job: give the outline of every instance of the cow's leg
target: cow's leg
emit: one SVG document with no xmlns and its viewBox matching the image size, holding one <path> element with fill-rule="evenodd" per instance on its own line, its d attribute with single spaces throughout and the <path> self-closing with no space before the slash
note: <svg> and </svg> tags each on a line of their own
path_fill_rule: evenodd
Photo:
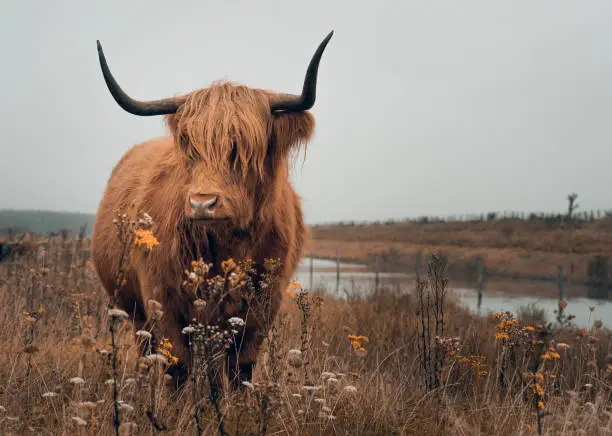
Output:
<svg viewBox="0 0 612 436">
<path fill-rule="evenodd" d="M 250 304 L 242 301 L 240 305 L 235 301 L 225 307 L 225 316 L 242 316 L 245 322 L 245 326 L 235 338 L 233 346 L 227 351 L 226 368 L 232 389 L 242 390 L 244 386 L 242 382 L 251 382 L 255 363 L 264 340 L 273 324 L 280 307 L 280 292 L 276 288 L 267 295 L 261 295 L 250 301 Z"/>
</svg>

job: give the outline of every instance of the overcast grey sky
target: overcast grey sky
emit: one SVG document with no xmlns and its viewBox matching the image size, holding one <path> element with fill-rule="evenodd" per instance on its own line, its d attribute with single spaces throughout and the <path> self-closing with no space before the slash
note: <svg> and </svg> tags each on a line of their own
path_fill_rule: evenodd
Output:
<svg viewBox="0 0 612 436">
<path fill-rule="evenodd" d="M 166 133 L 161 118 L 136 117 L 120 109 L 109 94 L 100 72 L 95 43 L 100 38 L 113 73 L 125 91 L 137 99 L 154 99 L 184 93 L 222 79 L 285 92 L 299 92 L 308 61 L 321 40 L 332 29 L 336 31 L 320 63 L 317 101 L 312 111 L 318 121 L 315 136 L 292 176 L 303 202 L 308 223 L 346 219 L 367 219 L 504 210 L 563 210 L 568 192 L 577 191 L 583 208 L 612 208 L 612 2 L 608 1 L 342 1 L 118 1 L 1 1 L 0 19 L 1 158 L 0 208 L 33 208 L 95 212 L 112 168 L 131 145 Z"/>
</svg>

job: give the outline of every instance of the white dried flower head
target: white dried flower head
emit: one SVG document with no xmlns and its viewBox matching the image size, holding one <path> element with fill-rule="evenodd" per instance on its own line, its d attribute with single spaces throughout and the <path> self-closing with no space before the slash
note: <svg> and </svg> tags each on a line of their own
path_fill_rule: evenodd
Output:
<svg viewBox="0 0 612 436">
<path fill-rule="evenodd" d="M 343 390 L 344 392 L 349 393 L 355 393 L 357 392 L 357 388 L 355 386 L 351 385 L 348 385 L 343 388 Z"/>
<path fill-rule="evenodd" d="M 188 335 L 193 333 L 197 330 L 192 326 L 187 326 L 182 329 L 182 333 Z"/>
<path fill-rule="evenodd" d="M 6 413 L 6 408 L 4 406 L 0 406 L 0 412 L 5 413 Z"/>
<path fill-rule="evenodd" d="M 105 382 L 105 384 L 109 385 L 113 385 L 115 382 L 115 380 L 113 379 L 107 379 Z"/>
<path fill-rule="evenodd" d="M 322 341 L 322 345 L 325 347 L 329 347 L 329 343 L 328 343 L 324 341 Z"/>
<path fill-rule="evenodd" d="M 85 383 L 84 379 L 80 377 L 74 377 L 69 380 L 71 384 L 80 385 Z"/>
<path fill-rule="evenodd" d="M 196 276 L 195 272 L 191 272 L 188 276 L 189 279 L 191 280 L 195 280 L 197 278 L 197 274 Z"/>
<path fill-rule="evenodd" d="M 97 403 L 100 404 L 104 404 L 105 402 L 105 400 L 101 399 L 103 400 L 98 400 Z"/>
<path fill-rule="evenodd" d="M 229 319 L 228 322 L 232 327 L 243 327 L 245 324 L 244 320 L 242 318 L 238 317 L 233 317 Z"/>
<path fill-rule="evenodd" d="M 163 364 L 167 363 L 167 358 L 164 356 L 160 354 L 153 354 L 146 356 L 147 363 L 148 362 L 152 364 L 157 363 L 163 363 Z"/>
<path fill-rule="evenodd" d="M 126 403 L 121 403 L 119 406 L 119 408 L 123 411 L 128 412 L 132 412 L 134 409 L 134 407 Z"/>
<path fill-rule="evenodd" d="M 124 381 L 125 385 L 135 385 L 137 384 L 137 380 L 134 378 L 128 378 Z"/>
<path fill-rule="evenodd" d="M 99 353 L 103 355 L 109 354 L 109 351 L 104 348 L 102 349 L 101 350 L 100 348 Z"/>
<path fill-rule="evenodd" d="M 566 343 L 558 343 L 557 346 L 558 349 L 569 349 L 570 347 L 570 345 Z"/>
<path fill-rule="evenodd" d="M 583 386 L 588 389 L 592 388 L 593 385 L 591 383 L 587 383 Z"/>
<path fill-rule="evenodd" d="M 204 308 L 207 304 L 205 300 L 200 299 L 196 299 L 193 303 L 196 308 Z"/>
<path fill-rule="evenodd" d="M 254 385 L 250 382 L 246 381 L 242 381 L 242 385 L 250 389 L 254 389 Z"/>
<path fill-rule="evenodd" d="M 334 377 L 331 377 L 326 380 L 326 382 L 329 384 L 338 384 L 339 382 L 339 380 L 338 379 Z"/>
<path fill-rule="evenodd" d="M 325 399 L 321 398 L 315 398 L 314 401 L 319 404 L 325 404 Z"/>
<path fill-rule="evenodd" d="M 302 386 L 302 389 L 309 392 L 313 392 L 317 391 L 321 389 L 321 386 L 317 386 L 305 385 L 306 386 Z"/>
<path fill-rule="evenodd" d="M 297 411 L 298 416 L 299 415 L 300 415 L 304 414 L 304 410 L 300 409 Z"/>
<path fill-rule="evenodd" d="M 42 397 L 45 398 L 49 398 L 56 397 L 58 394 L 54 392 L 49 391 L 42 394 Z"/>
<path fill-rule="evenodd" d="M 291 349 L 290 351 L 289 349 L 287 356 L 287 360 L 288 364 L 295 368 L 297 368 L 301 367 L 303 363 L 302 360 L 302 354 L 301 350 L 297 349 Z"/>
<path fill-rule="evenodd" d="M 331 408 L 327 406 L 323 406 L 321 410 L 324 412 L 329 413 L 333 412 Z"/>
<path fill-rule="evenodd" d="M 334 378 L 335 376 L 335 374 L 331 372 L 322 372 L 321 377 L 324 380 L 330 378 Z"/>
<path fill-rule="evenodd" d="M 96 408 L 96 404 L 90 401 L 84 401 L 86 402 L 82 402 L 78 403 L 78 406 L 84 408 L 89 409 L 91 410 Z"/>
<path fill-rule="evenodd" d="M 108 314 L 111 318 L 116 319 L 128 319 L 129 317 L 128 313 L 123 310 L 114 308 L 108 310 Z"/>
<path fill-rule="evenodd" d="M 72 419 L 75 423 L 76 425 L 81 426 L 86 426 L 87 424 L 87 422 L 81 418 L 79 417 L 72 417 Z"/>
<path fill-rule="evenodd" d="M 143 330 L 139 330 L 136 332 L 136 336 L 145 338 L 146 339 L 152 339 L 152 335 L 150 332 Z"/>
<path fill-rule="evenodd" d="M 293 395 L 292 393 L 292 397 L 296 398 L 300 398 L 301 400 L 302 396 L 302 395 L 298 393 L 294 393 Z"/>
</svg>

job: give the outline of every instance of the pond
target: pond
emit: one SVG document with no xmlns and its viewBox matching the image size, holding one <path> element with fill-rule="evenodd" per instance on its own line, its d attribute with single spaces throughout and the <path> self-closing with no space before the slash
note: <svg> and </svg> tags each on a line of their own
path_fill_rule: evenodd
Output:
<svg viewBox="0 0 612 436">
<path fill-rule="evenodd" d="M 451 283 L 448 290 L 462 304 L 472 312 L 482 314 L 509 311 L 515 313 L 522 307 L 534 304 L 544 311 L 547 321 L 556 323 L 556 315 L 554 311 L 558 308 L 557 285 L 551 282 L 502 281 L 488 282 L 483 293 L 480 311 L 478 307 L 478 291 L 464 284 Z M 339 298 L 350 296 L 366 296 L 375 288 L 375 274 L 362 265 L 347 263 L 340 263 L 339 291 L 336 295 L 336 261 L 321 259 L 313 259 L 312 287 L 322 289 Z M 612 302 L 607 295 L 592 295 L 585 286 L 567 285 L 565 291 L 565 298 L 568 303 L 564 313 L 575 315 L 573 323 L 579 327 L 590 328 L 595 320 L 600 320 L 606 328 L 612 328 Z M 414 289 L 414 277 L 401 273 L 379 273 L 379 281 L 380 285 L 409 289 Z M 310 258 L 303 258 L 300 264 L 296 279 L 306 288 L 310 287 Z M 595 308 L 592 312 L 589 307 Z"/>
</svg>

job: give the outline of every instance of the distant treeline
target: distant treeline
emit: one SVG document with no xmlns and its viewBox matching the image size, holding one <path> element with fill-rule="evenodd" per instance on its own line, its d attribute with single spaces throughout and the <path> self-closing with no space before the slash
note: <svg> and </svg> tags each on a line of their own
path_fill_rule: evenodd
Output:
<svg viewBox="0 0 612 436">
<path fill-rule="evenodd" d="M 476 214 L 468 214 L 441 216 L 423 216 L 411 218 L 366 221 L 346 221 L 319 223 L 311 227 L 335 226 L 333 225 L 344 226 L 387 225 L 414 223 L 419 224 L 438 223 L 471 222 L 516 221 L 534 221 L 545 222 L 549 224 L 573 223 L 577 224 L 594 221 L 606 217 L 612 217 L 612 210 L 590 210 L 586 211 L 575 212 L 571 215 L 559 213 L 532 213 L 510 211 L 498 212 L 492 212 Z"/>
<path fill-rule="evenodd" d="M 73 235 L 78 234 L 82 226 L 86 225 L 86 234 L 90 235 L 92 230 L 95 216 L 92 214 L 69 212 L 63 212 L 40 210 L 13 210 L 5 209 L 0 211 L 0 234 L 7 234 L 10 228 L 15 233 L 28 232 L 38 234 L 48 234 L 52 232 L 57 232 L 62 229 L 68 230 Z"/>
<path fill-rule="evenodd" d="M 345 221 L 314 224 L 313 228 L 329 226 L 340 226 L 389 225 L 411 223 L 422 224 L 465 222 L 488 222 L 510 220 L 514 221 L 518 220 L 543 222 L 550 225 L 574 223 L 578 225 L 582 223 L 594 221 L 606 217 L 612 217 L 612 210 L 592 210 L 573 212 L 570 218 L 567 214 L 557 213 L 535 213 L 515 212 L 511 211 L 442 216 L 423 216 L 412 218 L 366 221 Z M 15 232 L 30 232 L 38 234 L 47 234 L 51 232 L 57 232 L 61 229 L 67 229 L 73 234 L 78 234 L 82 226 L 86 224 L 86 235 L 91 235 L 95 214 L 41 210 L 20 210 L 2 209 L 0 213 L 0 234 L 5 234 L 10 228 Z"/>
</svg>

